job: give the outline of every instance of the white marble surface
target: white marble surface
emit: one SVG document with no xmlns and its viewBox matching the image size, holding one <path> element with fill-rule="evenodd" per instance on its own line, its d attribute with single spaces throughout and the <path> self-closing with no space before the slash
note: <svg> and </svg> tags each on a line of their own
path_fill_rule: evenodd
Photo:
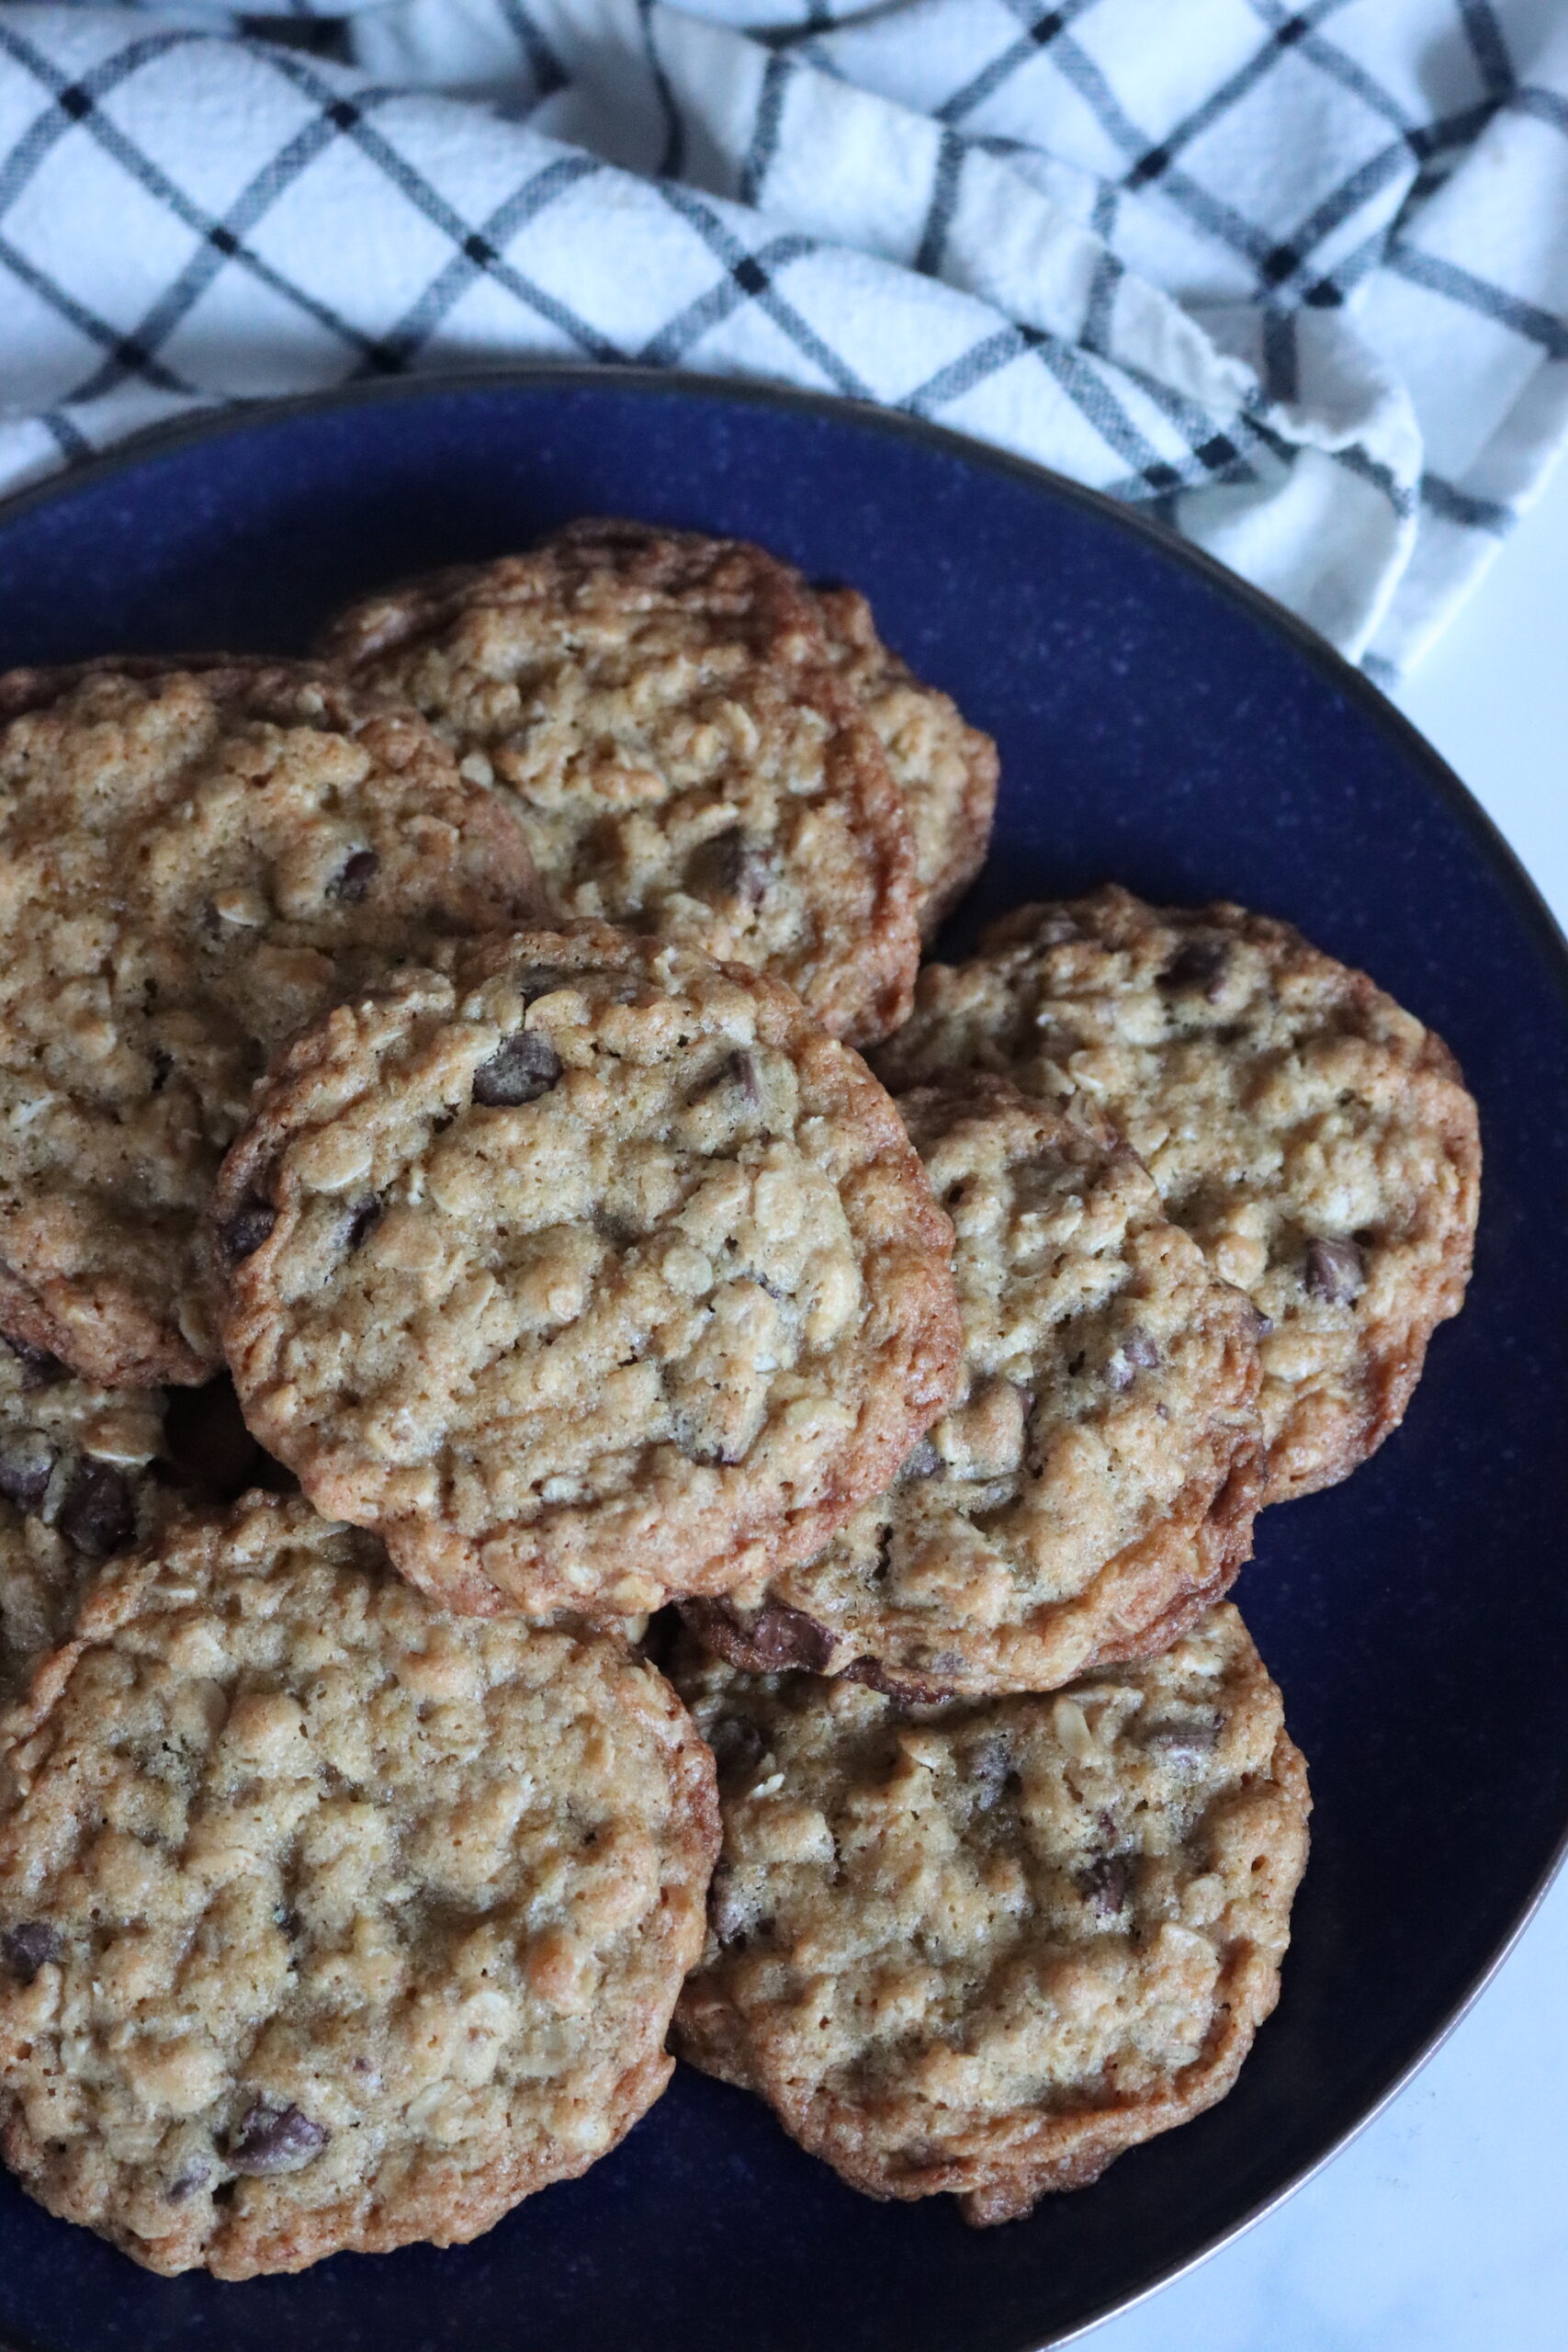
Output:
<svg viewBox="0 0 1568 2352">
<path fill-rule="evenodd" d="M 1091 2352 L 1563 2352 L 1568 2339 L 1568 1875 L 1564 1872 L 1499 1973 L 1444 2046 L 1397 2099 L 1315 2179 L 1238 2241 L 1086 2340 Z M 1474 598 L 1399 695 L 1404 708 L 1487 808 L 1568 928 L 1568 465 L 1507 544 Z"/>
</svg>

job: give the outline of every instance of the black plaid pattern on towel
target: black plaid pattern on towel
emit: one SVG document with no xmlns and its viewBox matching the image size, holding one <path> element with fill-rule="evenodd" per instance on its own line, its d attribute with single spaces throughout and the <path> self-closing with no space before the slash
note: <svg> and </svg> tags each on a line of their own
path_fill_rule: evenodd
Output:
<svg viewBox="0 0 1568 2352">
<path fill-rule="evenodd" d="M 649 0 L 295 0 L 284 19 L 0 4 L 0 489 L 16 486 L 153 422 L 195 409 L 406 370 L 502 365 L 520 356 L 662 365 L 806 384 L 923 414 L 1137 501 L 1276 594 L 1374 671 L 1403 668 L 1432 637 L 1539 484 L 1568 423 L 1568 21 L 1536 0 L 1210 0 L 1199 12 L 1136 0 L 909 0 L 857 16 L 828 0 L 703 0 L 700 16 Z"/>
</svg>

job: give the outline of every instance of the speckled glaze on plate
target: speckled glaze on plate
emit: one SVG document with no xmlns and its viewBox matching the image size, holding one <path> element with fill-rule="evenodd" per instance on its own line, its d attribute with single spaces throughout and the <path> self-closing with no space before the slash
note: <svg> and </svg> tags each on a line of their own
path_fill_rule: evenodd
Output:
<svg viewBox="0 0 1568 2352">
<path fill-rule="evenodd" d="M 1324 949 L 1363 966 L 1449 1040 L 1480 1100 L 1486 1165 L 1477 1266 L 1465 1315 L 1438 1333 L 1406 1427 L 1345 1486 L 1266 1515 L 1236 1598 L 1285 1694 L 1291 1728 L 1313 1767 L 1314 1845 L 1280 2004 L 1231 2098 L 1198 2121 L 1120 2160 L 1098 2185 L 998 2231 L 966 2232 L 947 2201 L 894 2207 L 859 2199 L 784 2138 L 761 2106 L 687 2071 L 617 2153 L 580 2182 L 544 2191 L 468 2250 L 340 2257 L 299 2277 L 234 2285 L 153 2278 L 0 2184 L 0 2344 L 53 2352 L 1016 2352 L 1061 2341 L 1195 2258 L 1294 2185 L 1368 2116 L 1431 2047 L 1512 1939 L 1553 1865 L 1568 1818 L 1568 1585 L 1559 1565 L 1568 1489 L 1568 951 L 1510 854 L 1443 765 L 1377 693 L 1283 614 L 1125 510 L 934 429 L 830 401 L 646 374 L 540 371 L 508 378 L 400 383 L 251 413 L 142 444 L 0 509 L 0 666 L 125 647 L 299 650 L 333 605 L 403 571 L 500 552 L 577 513 L 618 513 L 755 537 L 806 570 L 865 590 L 887 640 L 999 741 L 1004 781 L 990 866 L 947 936 L 960 945 L 983 913 L 1115 877 L 1156 900 L 1228 896 L 1294 921 Z"/>
</svg>

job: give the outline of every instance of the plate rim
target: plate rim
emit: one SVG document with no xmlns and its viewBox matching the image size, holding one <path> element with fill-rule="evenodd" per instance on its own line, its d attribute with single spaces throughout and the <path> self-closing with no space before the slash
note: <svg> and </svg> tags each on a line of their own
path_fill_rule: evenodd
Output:
<svg viewBox="0 0 1568 2352">
<path fill-rule="evenodd" d="M 1568 936 L 1511 842 L 1459 775 L 1382 688 L 1303 617 L 1140 506 L 1115 499 L 1034 460 L 902 409 L 770 380 L 631 365 L 556 364 L 542 358 L 491 368 L 446 368 L 389 378 L 373 378 L 279 398 L 218 397 L 211 407 L 141 427 L 90 458 L 68 464 L 0 498 L 0 534 L 29 514 L 202 443 L 313 414 L 469 394 L 605 391 L 727 402 L 807 414 L 926 447 L 1086 511 L 1185 570 L 1293 647 L 1317 673 L 1387 737 L 1451 810 L 1501 883 L 1551 977 L 1568 1024 Z M 1369 2106 L 1318 2154 L 1186 2254 L 1065 2329 L 1021 2340 L 1010 2352 L 1054 2352 L 1145 2302 L 1254 2229 L 1333 2164 L 1398 2098 L 1451 2036 L 1506 1963 L 1568 1860 L 1567 1816 L 1553 1846 L 1499 1943 Z M 0 2352 L 50 2352 L 6 2338 Z"/>
</svg>

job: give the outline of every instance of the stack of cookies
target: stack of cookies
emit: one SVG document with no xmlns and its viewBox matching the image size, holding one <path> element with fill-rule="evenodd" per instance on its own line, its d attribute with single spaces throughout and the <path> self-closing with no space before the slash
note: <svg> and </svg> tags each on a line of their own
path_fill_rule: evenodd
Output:
<svg viewBox="0 0 1568 2352">
<path fill-rule="evenodd" d="M 1273 2003 L 1306 1844 L 1307 1783 L 1275 1689 L 1226 1594 L 1263 1506 L 1343 1478 L 1397 1422 L 1468 1272 L 1480 1166 L 1473 1106 L 1441 1044 L 1365 978 L 1237 907 L 1155 910 L 1117 888 L 1008 917 L 967 965 L 917 967 L 931 933 L 984 862 L 998 779 L 994 748 L 882 645 L 866 605 L 738 543 L 594 522 L 519 557 L 389 589 L 337 618 L 314 662 L 115 660 L 0 678 L 0 2120 L 6 2159 L 32 2195 L 157 2269 L 243 2278 L 351 2249 L 468 2240 L 533 2189 L 585 2170 L 649 2108 L 680 2053 L 764 2098 L 798 2142 L 875 2196 L 955 2195 L 971 2221 L 1004 2221 L 1223 2096 Z"/>
</svg>

